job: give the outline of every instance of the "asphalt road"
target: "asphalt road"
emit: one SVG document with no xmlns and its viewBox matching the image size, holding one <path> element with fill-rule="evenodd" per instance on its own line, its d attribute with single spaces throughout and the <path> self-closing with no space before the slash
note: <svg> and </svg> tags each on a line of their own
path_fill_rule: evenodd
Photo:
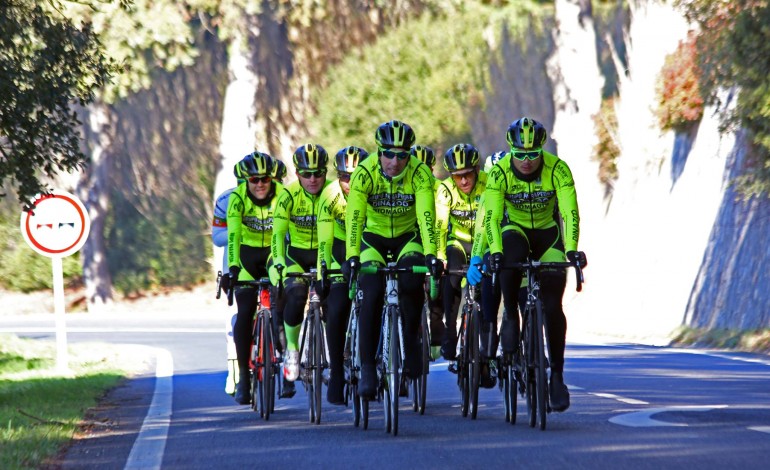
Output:
<svg viewBox="0 0 770 470">
<path fill-rule="evenodd" d="M 161 468 L 265 468 L 286 465 L 319 468 L 447 468 L 510 468 L 528 466 L 543 468 L 767 468 L 766 456 L 770 450 L 770 358 L 757 355 L 665 348 L 625 344 L 604 345 L 568 344 L 565 378 L 571 389 L 572 407 L 565 413 L 550 413 L 546 431 L 527 427 L 523 402 L 520 398 L 518 422 L 514 425 L 504 422 L 502 398 L 498 388 L 480 391 L 480 409 L 476 421 L 461 417 L 455 376 L 446 371 L 446 362 L 433 363 L 429 379 L 428 406 L 424 416 L 416 415 L 408 404 L 401 406 L 398 437 L 384 433 L 381 404 L 371 404 L 369 429 L 353 428 L 351 409 L 324 404 L 321 425 L 308 424 L 307 399 L 300 385 L 294 399 L 277 401 L 276 412 L 267 423 L 246 406 L 237 406 L 225 392 L 225 343 L 221 323 L 217 318 L 137 315 L 129 318 L 85 315 L 68 317 L 69 341 L 99 341 L 152 346 L 169 352 L 173 363 L 173 377 L 155 378 L 155 370 L 114 390 L 93 414 L 94 419 L 107 419 L 111 426 L 75 443 L 64 460 L 62 468 L 125 468 L 159 384 L 169 385 L 166 435 L 150 439 L 160 451 Z M 15 331 L 24 337 L 52 338 L 53 317 L 49 316 L 0 317 L 0 331 Z M 139 467 L 152 466 L 150 458 Z"/>
</svg>

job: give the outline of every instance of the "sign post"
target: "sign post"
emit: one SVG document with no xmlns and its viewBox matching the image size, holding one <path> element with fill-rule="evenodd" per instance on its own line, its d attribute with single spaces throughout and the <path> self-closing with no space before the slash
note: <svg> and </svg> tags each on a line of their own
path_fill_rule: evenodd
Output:
<svg viewBox="0 0 770 470">
<path fill-rule="evenodd" d="M 57 350 L 56 365 L 57 370 L 63 373 L 69 371 L 66 332 L 62 259 L 75 253 L 84 245 L 90 230 L 90 219 L 84 205 L 76 196 L 64 191 L 55 190 L 49 194 L 38 195 L 32 204 L 31 210 L 22 212 L 20 219 L 20 228 L 23 236 L 28 245 L 39 254 L 51 258 L 53 275 L 54 313 L 55 317 Z"/>
</svg>

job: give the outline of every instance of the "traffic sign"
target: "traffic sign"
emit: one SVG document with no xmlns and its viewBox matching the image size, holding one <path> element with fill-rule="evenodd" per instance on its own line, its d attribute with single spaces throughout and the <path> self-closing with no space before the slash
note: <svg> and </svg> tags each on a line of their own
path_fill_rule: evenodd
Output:
<svg viewBox="0 0 770 470">
<path fill-rule="evenodd" d="M 52 258 L 62 258 L 72 255 L 82 247 L 88 236 L 90 228 L 90 219 L 84 205 L 76 196 L 64 191 L 55 190 L 51 193 L 38 195 L 34 201 L 31 210 L 22 212 L 20 222 L 21 232 L 28 245 L 39 254 Z"/>
</svg>

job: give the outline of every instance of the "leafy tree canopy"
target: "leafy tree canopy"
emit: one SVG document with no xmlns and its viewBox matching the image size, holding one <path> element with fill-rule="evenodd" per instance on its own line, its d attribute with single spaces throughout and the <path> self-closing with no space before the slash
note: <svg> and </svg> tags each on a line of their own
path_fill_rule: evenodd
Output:
<svg viewBox="0 0 770 470">
<path fill-rule="evenodd" d="M 81 166 L 85 156 L 81 153 L 78 129 L 80 123 L 72 108 L 73 104 L 85 105 L 93 100 L 96 91 L 105 85 L 116 70 L 116 65 L 105 55 L 103 47 L 89 22 L 78 26 L 61 14 L 60 3 L 53 1 L 42 5 L 34 0 L 7 0 L 0 4 L 0 79 L 0 182 L 15 189 L 19 201 L 26 207 L 37 193 L 50 191 L 44 178 L 53 178 L 57 173 L 73 171 Z"/>
</svg>

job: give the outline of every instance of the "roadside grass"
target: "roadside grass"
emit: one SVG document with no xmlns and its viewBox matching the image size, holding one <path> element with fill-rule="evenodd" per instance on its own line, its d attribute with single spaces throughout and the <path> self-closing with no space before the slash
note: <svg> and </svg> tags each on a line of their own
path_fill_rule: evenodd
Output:
<svg viewBox="0 0 770 470">
<path fill-rule="evenodd" d="M 0 469 L 38 468 L 52 460 L 69 442 L 80 425 L 88 409 L 96 405 L 100 398 L 123 378 L 144 367 L 144 360 L 135 354 L 124 354 L 119 347 L 98 343 L 69 345 L 69 363 L 70 373 L 64 374 L 55 371 L 56 342 L 22 339 L 12 335 L 0 335 Z"/>
<path fill-rule="evenodd" d="M 700 328 L 682 327 L 674 333 L 671 345 L 705 347 L 736 350 L 759 353 L 770 353 L 770 329 L 750 330 L 710 329 Z"/>
</svg>

